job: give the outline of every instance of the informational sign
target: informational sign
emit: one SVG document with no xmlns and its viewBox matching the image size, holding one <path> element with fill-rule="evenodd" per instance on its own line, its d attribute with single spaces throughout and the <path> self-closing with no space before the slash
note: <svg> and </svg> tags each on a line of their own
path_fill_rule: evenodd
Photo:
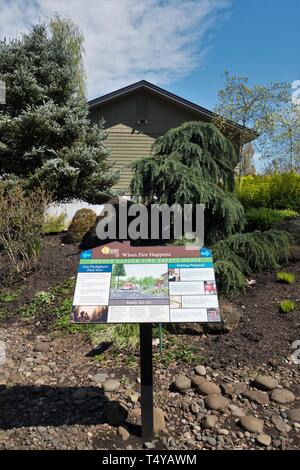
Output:
<svg viewBox="0 0 300 470">
<path fill-rule="evenodd" d="M 220 321 L 220 316 L 216 284 L 211 251 L 207 248 L 193 249 L 182 246 L 133 247 L 127 242 L 114 242 L 81 253 L 71 317 L 71 322 L 82 323 L 127 323 L 216 322 Z"/>
</svg>

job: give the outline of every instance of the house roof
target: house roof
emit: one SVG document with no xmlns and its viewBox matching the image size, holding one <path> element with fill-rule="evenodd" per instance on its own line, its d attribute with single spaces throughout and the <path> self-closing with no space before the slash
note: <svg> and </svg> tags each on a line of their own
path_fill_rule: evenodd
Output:
<svg viewBox="0 0 300 470">
<path fill-rule="evenodd" d="M 159 87 L 145 80 L 142 80 L 94 99 L 88 102 L 90 109 L 102 104 L 112 101 L 120 97 L 138 90 L 145 89 L 172 102 L 180 105 L 186 108 L 199 113 L 202 116 L 212 119 L 219 116 L 216 113 L 194 103 Z M 254 140 L 259 135 L 255 131 L 232 121 L 226 120 L 230 126 L 232 126 L 242 131 L 246 131 L 247 135 L 246 138 L 248 142 Z"/>
</svg>

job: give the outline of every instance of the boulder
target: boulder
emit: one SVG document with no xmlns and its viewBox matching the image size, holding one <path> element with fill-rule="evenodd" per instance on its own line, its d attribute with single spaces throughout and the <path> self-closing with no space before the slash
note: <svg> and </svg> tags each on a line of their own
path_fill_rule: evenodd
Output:
<svg viewBox="0 0 300 470">
<path fill-rule="evenodd" d="M 198 384 L 197 388 L 199 392 L 200 393 L 204 395 L 216 394 L 220 395 L 221 393 L 220 387 L 216 384 L 205 380 Z"/>
<path fill-rule="evenodd" d="M 205 405 L 208 409 L 213 410 L 223 410 L 228 407 L 229 403 L 229 401 L 224 397 L 218 394 L 213 393 L 205 397 Z"/>
<path fill-rule="evenodd" d="M 269 396 L 266 392 L 260 391 L 251 390 L 249 391 L 242 392 L 242 396 L 246 398 L 250 401 L 260 405 L 267 405 L 269 402 Z"/>
<path fill-rule="evenodd" d="M 226 300 L 222 299 L 219 302 L 220 310 L 221 322 L 217 323 L 204 323 L 204 332 L 209 333 L 216 334 L 229 333 L 233 331 L 238 327 L 241 316 L 241 313 L 239 309 L 235 307 L 232 303 Z"/>
<path fill-rule="evenodd" d="M 195 375 L 194 377 L 193 375 L 191 382 L 192 380 L 192 385 L 196 387 L 197 387 L 201 384 L 206 381 L 205 378 L 205 377 L 197 375 Z"/>
<path fill-rule="evenodd" d="M 174 384 L 176 390 L 181 391 L 191 388 L 191 381 L 188 377 L 181 375 L 180 375 L 176 377 Z"/>
<path fill-rule="evenodd" d="M 85 234 L 88 232 L 95 222 L 97 215 L 93 210 L 87 208 L 83 208 L 76 211 L 75 215 L 74 215 L 68 230 L 66 234 L 63 238 L 63 243 L 78 243 L 82 241 Z"/>
<path fill-rule="evenodd" d="M 289 419 L 294 422 L 300 422 L 300 407 L 296 408 L 295 408 L 288 410 L 287 414 Z"/>
<path fill-rule="evenodd" d="M 112 379 L 108 379 L 110 380 L 105 381 L 103 385 L 103 390 L 106 392 L 113 392 L 118 390 L 120 386 L 120 382 L 118 380 Z"/>
<path fill-rule="evenodd" d="M 272 440 L 270 435 L 264 434 L 259 434 L 256 438 L 257 442 L 261 445 L 265 447 L 271 446 L 270 445 Z"/>
<path fill-rule="evenodd" d="M 195 367 L 195 373 L 200 376 L 206 376 L 206 369 L 203 365 L 199 365 Z"/>
<path fill-rule="evenodd" d="M 248 415 L 246 416 L 242 416 L 240 419 L 240 423 L 243 428 L 247 431 L 255 433 L 262 433 L 263 431 L 264 426 L 264 422 L 261 420 L 253 416 Z"/>
<path fill-rule="evenodd" d="M 278 381 L 275 379 L 269 376 L 261 374 L 258 374 L 254 380 L 253 383 L 255 387 L 260 389 L 264 391 L 270 391 L 278 387 Z"/>
<path fill-rule="evenodd" d="M 295 402 L 295 396 L 291 391 L 284 389 L 274 389 L 271 395 L 271 399 L 277 403 L 281 404 L 285 404 L 292 403 L 294 400 Z"/>
</svg>

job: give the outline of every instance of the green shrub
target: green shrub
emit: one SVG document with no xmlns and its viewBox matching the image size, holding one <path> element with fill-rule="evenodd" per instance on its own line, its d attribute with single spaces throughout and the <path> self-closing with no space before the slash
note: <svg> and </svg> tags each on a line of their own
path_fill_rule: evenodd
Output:
<svg viewBox="0 0 300 470">
<path fill-rule="evenodd" d="M 213 252 L 215 263 L 216 277 L 220 292 L 227 294 L 234 294 L 245 287 L 245 276 L 253 272 L 258 272 L 269 269 L 277 269 L 280 261 L 287 259 L 290 239 L 289 235 L 286 232 L 277 230 L 270 230 L 265 232 L 257 232 L 233 235 L 217 243 L 213 247 Z"/>
<path fill-rule="evenodd" d="M 50 233 L 59 233 L 66 230 L 67 228 L 67 224 L 66 219 L 67 215 L 66 212 L 62 212 L 61 214 L 57 215 L 51 215 L 47 214 L 46 213 L 43 227 L 43 231 L 45 234 Z"/>
<path fill-rule="evenodd" d="M 284 283 L 291 284 L 295 281 L 295 274 L 287 272 L 278 272 L 277 275 L 277 280 Z"/>
<path fill-rule="evenodd" d="M 246 209 L 254 207 L 258 208 L 263 207 L 269 207 L 275 209 L 291 209 L 296 211 L 300 209 L 300 175 L 292 172 L 290 173 L 283 173 L 272 175 L 252 175 L 246 176 L 241 179 L 240 187 L 236 189 L 236 194 L 241 203 Z"/>
<path fill-rule="evenodd" d="M 289 313 L 295 310 L 296 306 L 296 304 L 294 301 L 286 299 L 280 302 L 280 307 L 279 307 L 281 312 L 284 313 Z"/>
<path fill-rule="evenodd" d="M 263 231 L 271 229 L 272 227 L 285 219 L 293 218 L 299 215 L 298 212 L 288 209 L 282 210 L 262 207 L 260 208 L 251 208 L 246 211 L 246 231 L 253 231 L 258 230 Z"/>
<path fill-rule="evenodd" d="M 37 258 L 41 249 L 41 240 L 43 232 L 44 213 L 47 202 L 47 198 L 45 192 L 40 189 L 35 190 L 28 194 L 17 184 L 8 185 L 4 183 L 0 183 L 0 244 L 3 248 L 9 259 L 10 263 L 11 274 L 25 275 L 35 267 L 37 262 Z"/>
</svg>

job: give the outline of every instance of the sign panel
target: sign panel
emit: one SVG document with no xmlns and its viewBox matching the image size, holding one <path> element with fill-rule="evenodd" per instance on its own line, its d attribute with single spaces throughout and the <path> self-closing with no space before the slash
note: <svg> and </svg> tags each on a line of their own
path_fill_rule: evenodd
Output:
<svg viewBox="0 0 300 470">
<path fill-rule="evenodd" d="M 153 323 L 184 322 L 220 322 L 220 316 L 216 284 L 211 251 L 206 248 L 188 249 L 184 246 L 134 247 L 127 242 L 114 242 L 107 245 L 81 252 L 71 318 L 71 322 L 82 323 Z"/>
</svg>

